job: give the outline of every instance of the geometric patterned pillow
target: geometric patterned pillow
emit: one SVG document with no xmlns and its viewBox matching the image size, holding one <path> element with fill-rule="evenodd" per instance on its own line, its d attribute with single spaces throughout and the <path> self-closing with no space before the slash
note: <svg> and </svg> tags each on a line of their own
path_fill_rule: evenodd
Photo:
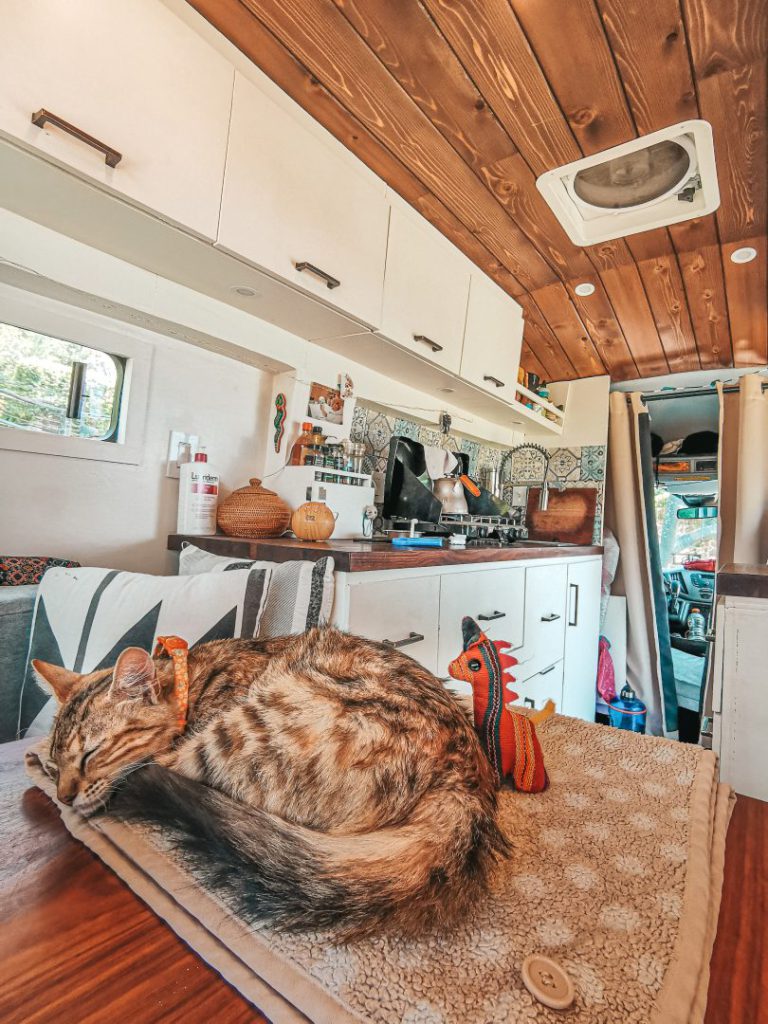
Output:
<svg viewBox="0 0 768 1024">
<path fill-rule="evenodd" d="M 20 700 L 18 733 L 22 736 L 48 701 L 29 663 L 34 658 L 84 674 L 114 665 L 121 650 L 134 645 L 152 653 L 158 635 L 177 635 L 185 639 L 191 647 L 211 640 L 257 636 L 272 573 L 264 569 L 245 569 L 216 575 L 181 577 L 163 577 L 97 568 L 52 568 L 42 578 L 35 607 L 26 674 Z M 54 702 L 47 709 L 44 723 L 33 734 L 45 733 L 55 710 Z"/>
<path fill-rule="evenodd" d="M 45 571 L 52 567 L 79 567 L 79 562 L 53 558 L 39 557 L 7 556 L 0 556 L 0 586 L 10 586 L 33 585 L 39 584 Z"/>
<path fill-rule="evenodd" d="M 334 559 L 327 555 L 314 562 L 298 560 L 280 562 L 245 560 L 212 554 L 186 541 L 179 555 L 179 576 L 228 572 L 249 568 L 271 569 L 272 574 L 268 597 L 260 629 L 260 637 L 270 637 L 297 634 L 327 622 L 331 616 L 335 588 Z"/>
</svg>

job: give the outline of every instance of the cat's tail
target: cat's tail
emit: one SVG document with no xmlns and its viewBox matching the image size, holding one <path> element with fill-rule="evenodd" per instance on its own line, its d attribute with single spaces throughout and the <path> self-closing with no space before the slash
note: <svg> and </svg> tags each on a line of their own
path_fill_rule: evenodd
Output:
<svg viewBox="0 0 768 1024">
<path fill-rule="evenodd" d="M 330 929 L 341 940 L 372 933 L 388 926 L 411 934 L 433 925 L 447 925 L 461 918 L 484 893 L 490 865 L 509 852 L 509 844 L 498 828 L 492 808 L 484 808 L 475 796 L 444 791 L 429 794 L 403 823 L 365 834 L 333 835 L 292 824 L 268 812 L 239 803 L 219 792 L 155 764 L 133 774 L 115 795 L 109 809 L 110 815 L 124 821 L 140 821 L 159 826 L 178 848 L 203 884 L 219 894 L 239 916 L 254 924 L 267 923 L 283 929 Z"/>
</svg>

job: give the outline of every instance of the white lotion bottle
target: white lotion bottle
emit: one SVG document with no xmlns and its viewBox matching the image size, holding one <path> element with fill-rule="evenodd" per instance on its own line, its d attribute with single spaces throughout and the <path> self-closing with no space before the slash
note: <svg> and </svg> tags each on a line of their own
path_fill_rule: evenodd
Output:
<svg viewBox="0 0 768 1024">
<path fill-rule="evenodd" d="M 201 447 L 195 455 L 192 462 L 182 464 L 179 473 L 179 498 L 177 528 L 178 533 L 202 536 L 215 534 L 217 526 L 216 519 L 220 479 L 218 472 L 208 463 L 206 450 Z"/>
</svg>

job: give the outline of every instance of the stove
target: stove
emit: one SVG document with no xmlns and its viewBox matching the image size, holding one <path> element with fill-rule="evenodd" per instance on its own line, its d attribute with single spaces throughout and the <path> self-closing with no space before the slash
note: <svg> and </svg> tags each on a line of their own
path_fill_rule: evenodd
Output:
<svg viewBox="0 0 768 1024">
<path fill-rule="evenodd" d="M 418 522 L 415 527 L 416 532 L 423 535 L 449 536 L 458 534 L 467 538 L 466 545 L 476 547 L 501 547 L 509 545 L 527 537 L 527 529 L 521 524 L 522 510 L 520 516 L 477 515 L 469 514 L 442 514 L 438 523 Z M 410 522 L 406 520 L 392 519 L 391 524 L 392 530 L 406 532 L 410 531 Z"/>
</svg>

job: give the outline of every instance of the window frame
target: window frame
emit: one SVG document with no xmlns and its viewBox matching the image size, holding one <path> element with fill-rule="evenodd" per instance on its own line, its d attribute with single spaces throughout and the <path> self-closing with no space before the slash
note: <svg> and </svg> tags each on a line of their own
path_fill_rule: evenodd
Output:
<svg viewBox="0 0 768 1024">
<path fill-rule="evenodd" d="M 122 384 L 116 422 L 106 438 L 90 438 L 56 435 L 10 427 L 0 427 L 0 449 L 81 459 L 136 465 L 141 462 L 149 391 L 153 346 L 143 339 L 140 330 L 84 309 L 72 306 L 44 296 L 23 291 L 10 285 L 0 284 L 0 320 L 21 328 L 100 351 L 123 363 Z"/>
</svg>

